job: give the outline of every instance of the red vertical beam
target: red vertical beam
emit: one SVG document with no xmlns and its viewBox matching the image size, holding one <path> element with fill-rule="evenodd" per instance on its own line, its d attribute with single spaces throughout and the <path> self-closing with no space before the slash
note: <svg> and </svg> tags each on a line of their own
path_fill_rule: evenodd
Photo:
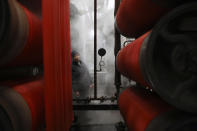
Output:
<svg viewBox="0 0 197 131">
<path fill-rule="evenodd" d="M 72 87 L 71 60 L 70 51 L 71 53 L 70 44 L 70 28 L 69 5 L 69 0 L 43 0 L 43 26 L 44 48 L 44 66 L 45 88 L 45 99 L 46 117 L 46 121 L 47 131 L 68 131 L 70 127 L 72 120 Z"/>
</svg>

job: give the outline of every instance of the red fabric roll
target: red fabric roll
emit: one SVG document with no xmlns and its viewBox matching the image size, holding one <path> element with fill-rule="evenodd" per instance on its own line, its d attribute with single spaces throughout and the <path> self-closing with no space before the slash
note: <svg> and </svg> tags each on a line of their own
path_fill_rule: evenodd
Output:
<svg viewBox="0 0 197 131">
<path fill-rule="evenodd" d="M 141 46 L 143 43 L 146 37 L 148 36 L 149 32 L 148 32 L 133 42 L 127 45 L 127 46 L 120 50 L 117 57 L 117 67 L 120 72 L 121 73 L 125 76 L 142 84 L 143 85 L 148 86 L 148 83 L 145 81 L 140 68 L 140 54 Z"/>
<path fill-rule="evenodd" d="M 41 16 L 41 6 L 42 0 L 18 0 L 18 1 L 30 10 L 36 14 L 36 15 Z"/>
<path fill-rule="evenodd" d="M 70 33 L 70 15 L 69 0 L 43 0 L 43 22 L 44 58 L 44 67 L 45 89 L 45 97 L 46 119 L 46 131 L 69 131 L 72 123 L 73 118 L 72 101 L 72 79 L 71 56 Z"/>
<path fill-rule="evenodd" d="M 132 88 L 128 88 L 120 95 L 118 103 L 119 103 L 120 111 L 128 127 L 129 131 L 145 131 L 150 122 L 156 117 L 165 112 L 171 109 L 171 107 L 167 104 L 157 97 L 153 95 L 147 93 L 142 89 L 131 87 Z"/>
<path fill-rule="evenodd" d="M 42 22 L 40 18 L 39 18 L 31 12 L 26 8 L 22 6 L 21 8 L 23 8 L 28 20 L 29 27 L 29 32 L 28 36 L 27 41 L 23 50 L 10 64 L 11 66 L 28 65 L 32 65 L 41 64 L 42 62 L 42 55 L 43 57 L 42 50 L 43 50 L 42 45 Z"/>
<path fill-rule="evenodd" d="M 137 37 L 141 35 L 150 29 L 157 21 L 160 17 L 166 13 L 169 9 L 165 8 L 163 8 L 157 4 L 152 1 L 154 0 L 122 0 L 116 16 L 116 25 L 119 32 L 125 36 L 130 37 Z"/>
<path fill-rule="evenodd" d="M 31 82 L 24 84 L 15 86 L 15 87 L 12 88 L 21 95 L 27 103 L 31 111 L 32 115 L 32 131 L 38 131 L 44 124 L 44 91 L 44 84 L 42 80 L 40 80 L 38 81 Z"/>
</svg>

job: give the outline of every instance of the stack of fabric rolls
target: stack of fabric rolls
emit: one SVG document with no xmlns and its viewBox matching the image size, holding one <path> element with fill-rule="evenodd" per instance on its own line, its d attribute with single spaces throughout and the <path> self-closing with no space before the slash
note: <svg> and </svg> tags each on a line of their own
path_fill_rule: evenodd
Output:
<svg viewBox="0 0 197 131">
<path fill-rule="evenodd" d="M 20 3 L 16 0 L 0 0 L 0 11 L 1 9 L 0 15 L 1 19 L 0 24 L 0 131 L 38 131 L 44 127 L 44 86 L 42 78 L 43 71 L 42 64 L 42 24 L 41 17 L 37 15 L 26 7 Z M 36 2 L 41 2 L 40 0 Z"/>
<path fill-rule="evenodd" d="M 197 88 L 196 90 L 197 82 L 197 35 L 197 2 L 192 1 L 174 0 L 122 0 L 116 16 L 116 20 L 115 25 L 117 29 L 123 36 L 131 38 L 136 38 L 136 40 L 120 50 L 116 60 L 117 67 L 121 74 L 130 79 L 135 81 L 141 85 L 140 87 L 131 87 L 127 89 L 120 95 L 119 102 L 120 110 L 129 129 L 133 131 L 167 131 L 171 130 L 178 131 L 193 131 L 197 130 Z"/>
</svg>

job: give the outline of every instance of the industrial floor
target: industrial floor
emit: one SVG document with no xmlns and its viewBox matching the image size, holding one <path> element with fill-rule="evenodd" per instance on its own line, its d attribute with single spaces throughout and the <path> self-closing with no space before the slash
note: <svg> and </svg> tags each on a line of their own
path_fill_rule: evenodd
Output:
<svg viewBox="0 0 197 131">
<path fill-rule="evenodd" d="M 114 124 L 109 125 L 105 124 L 107 125 L 94 125 L 80 126 L 76 127 L 78 126 L 73 126 L 70 131 L 127 131 L 127 129 L 121 128 L 121 129 L 116 127 L 116 125 Z"/>
<path fill-rule="evenodd" d="M 78 115 L 78 120 L 75 124 L 74 122 L 71 131 L 125 131 L 127 130 L 122 130 L 118 129 L 122 127 L 119 126 L 122 126 L 123 120 L 119 112 L 120 111 L 75 111 L 75 115 Z M 120 123 L 122 124 L 119 124 Z"/>
<path fill-rule="evenodd" d="M 74 112 L 75 116 L 79 116 L 77 118 L 77 122 L 72 125 L 71 131 L 127 131 L 127 130 L 124 124 L 124 121 L 121 115 L 119 110 L 75 110 Z M 115 78 L 108 72 L 102 72 L 98 73 L 98 87 L 97 94 L 98 92 L 98 97 L 105 96 L 109 96 L 107 97 L 113 96 L 116 91 L 113 80 Z M 88 96 L 92 98 L 94 93 L 93 90 L 89 90 L 88 92 Z M 126 87 L 128 83 L 127 79 L 126 82 L 122 81 L 122 85 L 124 85 Z M 110 102 L 107 104 L 115 104 L 118 102 L 116 101 L 111 103 Z M 95 104 L 102 104 L 104 103 L 96 102 L 92 102 Z M 92 78 L 93 77 L 93 73 L 91 73 Z M 121 79 L 124 80 L 126 79 Z"/>
</svg>

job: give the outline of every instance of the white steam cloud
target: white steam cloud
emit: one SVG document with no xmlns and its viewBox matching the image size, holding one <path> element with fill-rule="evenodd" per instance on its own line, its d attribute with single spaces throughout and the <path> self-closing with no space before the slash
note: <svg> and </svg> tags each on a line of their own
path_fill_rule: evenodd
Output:
<svg viewBox="0 0 197 131">
<path fill-rule="evenodd" d="M 98 72 L 98 92 L 99 96 L 108 95 L 112 95 L 115 93 L 114 82 L 114 64 L 115 60 L 114 53 L 114 0 L 98 0 L 97 3 L 97 37 L 98 49 L 101 48 L 105 48 L 107 53 L 106 54 L 103 58 L 105 62 L 105 66 L 103 68 L 102 72 Z M 93 74 L 94 66 L 94 1 L 92 0 L 71 0 L 71 35 L 71 44 L 72 50 L 74 50 L 78 51 L 81 55 L 82 59 L 84 62 L 88 67 L 89 71 Z M 97 58 L 99 64 L 100 58 L 100 57 L 98 54 Z M 99 66 L 96 67 L 99 69 Z"/>
</svg>

